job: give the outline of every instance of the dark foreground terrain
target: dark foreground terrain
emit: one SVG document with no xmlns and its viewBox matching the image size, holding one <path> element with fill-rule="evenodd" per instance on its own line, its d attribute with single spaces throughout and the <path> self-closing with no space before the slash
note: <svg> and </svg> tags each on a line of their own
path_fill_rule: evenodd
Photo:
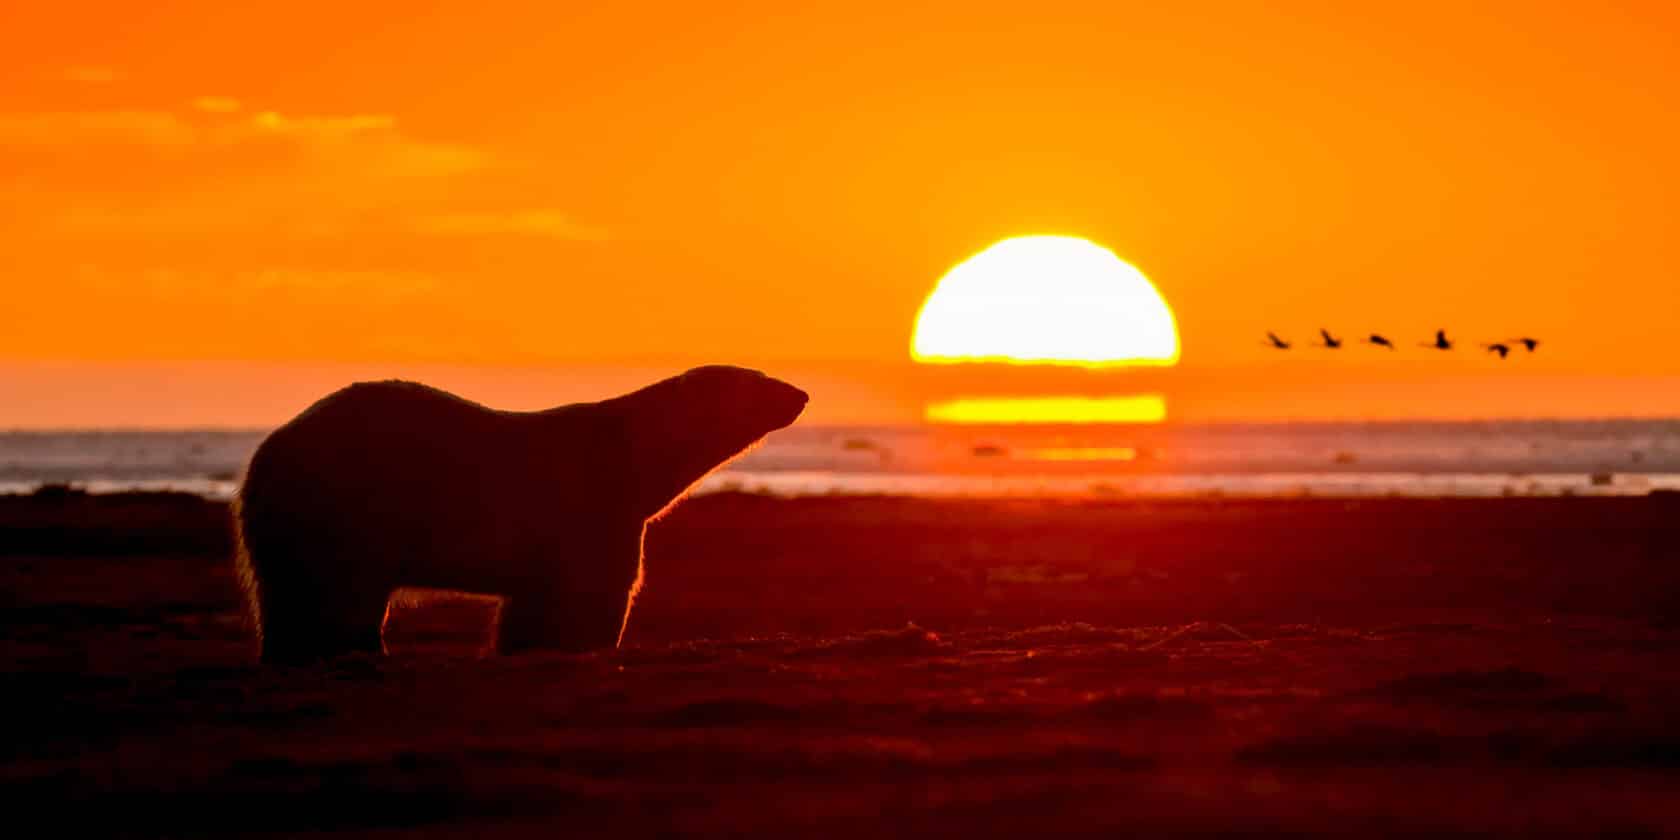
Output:
<svg viewBox="0 0 1680 840">
<path fill-rule="evenodd" d="M 0 498 L 0 665 L 8 714 L 0 722 L 0 792 L 14 826 L 45 817 L 59 834 L 290 835 L 310 829 L 431 836 L 699 833 L 978 836 L 1186 831 L 1672 833 L 1680 829 L 1680 506 L 1675 498 L 1067 503 L 709 497 L 689 501 L 650 529 L 647 587 L 622 650 L 594 655 L 475 659 L 496 603 L 415 593 L 399 600 L 386 633 L 394 655 L 303 669 L 259 669 L 237 605 L 223 507 L 182 495 Z"/>
</svg>

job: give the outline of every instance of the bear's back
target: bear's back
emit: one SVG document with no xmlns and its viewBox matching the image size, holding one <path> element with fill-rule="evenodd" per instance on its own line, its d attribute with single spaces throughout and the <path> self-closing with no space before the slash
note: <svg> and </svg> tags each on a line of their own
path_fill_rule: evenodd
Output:
<svg viewBox="0 0 1680 840">
<path fill-rule="evenodd" d="M 253 456 L 239 495 L 243 530 L 260 540 L 279 530 L 341 531 L 351 519 L 378 529 L 382 522 L 454 524 L 458 532 L 464 520 L 479 517 L 489 470 L 509 456 L 493 450 L 513 444 L 514 433 L 498 432 L 498 426 L 517 425 L 512 418 L 439 390 L 409 382 L 371 382 L 352 385 L 324 398 L 267 437 Z"/>
<path fill-rule="evenodd" d="M 594 427 L 610 424 L 612 418 L 585 404 L 536 413 L 497 411 L 427 385 L 401 381 L 356 383 L 324 398 L 270 435 L 253 455 L 241 493 L 241 513 L 246 527 L 262 531 L 265 517 L 278 528 L 316 522 L 324 529 L 339 530 L 350 516 L 359 521 L 355 528 L 391 531 L 403 524 L 415 540 L 480 540 L 493 520 L 516 522 L 550 514 L 553 510 L 595 506 L 614 482 L 601 476 L 614 456 L 610 437 Z"/>
<path fill-rule="evenodd" d="M 481 449 L 506 437 L 480 434 L 501 421 L 500 413 L 434 388 L 406 381 L 355 383 L 320 400 L 273 433 L 257 448 L 248 471 L 248 482 L 263 480 L 266 475 L 300 469 L 313 473 L 331 467 L 340 481 L 353 480 L 352 466 L 401 473 L 417 467 L 435 468 L 464 460 L 464 448 Z M 387 481 L 397 476 L 388 474 L 376 477 Z"/>
<path fill-rule="evenodd" d="M 407 430 L 422 432 L 456 432 L 502 413 L 442 390 L 419 383 L 400 380 L 386 380 L 354 383 L 322 398 L 276 431 L 274 435 L 342 434 L 365 428 L 377 428 L 380 433 Z"/>
</svg>

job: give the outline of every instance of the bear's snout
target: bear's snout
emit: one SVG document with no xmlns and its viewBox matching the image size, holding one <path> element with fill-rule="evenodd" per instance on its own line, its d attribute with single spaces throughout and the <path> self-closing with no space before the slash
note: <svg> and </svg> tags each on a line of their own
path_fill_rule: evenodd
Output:
<svg viewBox="0 0 1680 840">
<path fill-rule="evenodd" d="M 779 427 L 784 427 L 791 424 L 799 417 L 809 400 L 809 395 L 802 389 L 780 380 L 773 380 L 777 387 L 777 391 L 771 402 L 775 407 L 780 423 Z"/>
</svg>

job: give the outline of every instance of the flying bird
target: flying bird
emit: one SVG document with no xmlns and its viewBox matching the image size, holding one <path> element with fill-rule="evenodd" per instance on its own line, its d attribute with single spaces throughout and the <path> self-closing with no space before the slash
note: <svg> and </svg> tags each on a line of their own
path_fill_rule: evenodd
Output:
<svg viewBox="0 0 1680 840">
<path fill-rule="evenodd" d="M 1510 347 L 1503 343 L 1493 343 L 1483 345 L 1490 353 L 1497 353 L 1502 360 L 1505 359 L 1510 351 Z"/>
<path fill-rule="evenodd" d="M 1452 342 L 1448 339 L 1444 330 L 1438 329 L 1433 343 L 1420 343 L 1420 346 L 1425 347 L 1442 350 L 1451 350 L 1453 346 Z"/>
<path fill-rule="evenodd" d="M 1321 328 L 1319 331 L 1322 337 L 1322 346 L 1331 349 L 1337 349 L 1342 346 L 1343 340 L 1335 337 L 1325 329 Z"/>
<path fill-rule="evenodd" d="M 1395 348 L 1391 341 L 1384 336 L 1373 333 L 1367 338 L 1366 342 L 1373 345 L 1384 347 L 1392 351 Z"/>
<path fill-rule="evenodd" d="M 1266 334 L 1270 345 L 1273 348 L 1286 350 L 1291 348 L 1291 343 L 1285 341 L 1269 330 Z"/>
<path fill-rule="evenodd" d="M 1524 337 L 1515 340 L 1524 346 L 1528 352 L 1534 352 L 1540 342 L 1538 339 Z"/>
</svg>

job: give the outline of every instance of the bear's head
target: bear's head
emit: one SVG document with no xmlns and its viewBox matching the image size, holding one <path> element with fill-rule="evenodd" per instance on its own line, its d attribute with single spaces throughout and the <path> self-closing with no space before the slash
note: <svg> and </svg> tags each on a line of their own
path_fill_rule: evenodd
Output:
<svg viewBox="0 0 1680 840">
<path fill-rule="evenodd" d="M 746 450 L 772 431 L 788 426 L 799 417 L 810 397 L 797 387 L 754 370 L 726 365 L 711 365 L 693 369 L 624 397 L 628 410 L 629 443 L 643 509 L 649 517 L 659 513 L 702 477 Z"/>
</svg>

